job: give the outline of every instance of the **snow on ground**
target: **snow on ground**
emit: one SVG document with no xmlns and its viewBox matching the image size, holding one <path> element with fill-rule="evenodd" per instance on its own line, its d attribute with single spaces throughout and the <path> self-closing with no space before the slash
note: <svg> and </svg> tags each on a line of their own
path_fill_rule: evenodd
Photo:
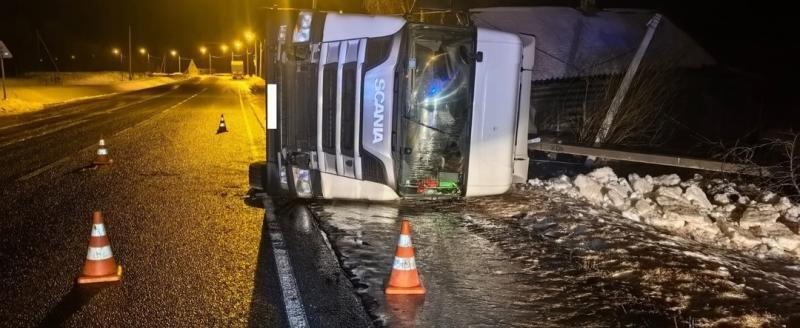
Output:
<svg viewBox="0 0 800 328">
<path fill-rule="evenodd" d="M 134 91 L 174 82 L 185 77 L 155 76 L 149 76 L 142 74 L 136 74 L 133 80 L 129 81 L 126 73 L 114 72 L 62 72 L 60 83 L 54 83 L 52 73 L 43 73 L 29 74 L 22 78 L 13 78 L 6 81 L 8 100 L 0 100 L 0 114 L 17 114 L 40 110 L 61 103 L 122 92 Z"/>
<path fill-rule="evenodd" d="M 738 250 L 761 257 L 771 256 L 800 258 L 800 236 L 797 231 L 800 220 L 800 205 L 792 203 L 788 198 L 778 196 L 771 192 L 763 191 L 752 185 L 740 185 L 720 179 L 708 180 L 697 174 L 693 179 L 683 181 L 675 174 L 654 177 L 631 174 L 626 178 L 617 176 L 611 168 L 603 167 L 586 174 L 580 174 L 573 178 L 562 176 L 547 180 L 531 179 L 528 184 L 565 194 L 571 197 L 584 200 L 594 205 L 618 211 L 625 218 L 669 231 L 674 234 L 716 246 Z"/>
<path fill-rule="evenodd" d="M 800 266 L 794 258 L 754 257 L 733 249 L 714 247 L 641 222 L 623 218 L 619 210 L 595 206 L 583 200 L 541 188 L 522 186 L 505 195 L 452 201 L 406 201 L 388 204 L 341 202 L 319 202 L 312 206 L 317 221 L 326 234 L 341 264 L 377 325 L 396 327 L 474 327 L 493 326 L 516 327 L 722 327 L 800 326 Z M 411 219 L 417 267 L 428 293 L 422 300 L 403 299 L 416 302 L 414 306 L 399 305 L 382 291 L 392 263 L 401 218 Z M 673 183 L 675 178 L 664 177 L 663 181 Z"/>
</svg>

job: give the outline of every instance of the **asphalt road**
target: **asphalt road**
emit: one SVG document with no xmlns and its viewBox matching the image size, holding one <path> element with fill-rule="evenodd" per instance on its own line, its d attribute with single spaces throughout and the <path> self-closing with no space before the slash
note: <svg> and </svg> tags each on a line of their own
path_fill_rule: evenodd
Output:
<svg viewBox="0 0 800 328">
<path fill-rule="evenodd" d="M 0 118 L 0 217 L 0 326 L 141 327 L 184 326 L 200 327 L 273 326 L 351 327 L 369 325 L 369 319 L 314 222 L 297 216 L 290 203 L 274 207 L 272 202 L 247 194 L 247 163 L 264 157 L 265 145 L 263 96 L 251 93 L 247 82 L 233 81 L 226 77 L 209 77 L 45 110 L 37 113 Z M 86 256 L 93 210 L 102 210 L 115 258 L 124 268 L 123 282 L 86 287 L 74 285 Z M 114 165 L 104 167 L 91 167 L 97 141 L 103 136 Z M 216 135 L 220 114 L 224 115 L 230 132 Z"/>
</svg>

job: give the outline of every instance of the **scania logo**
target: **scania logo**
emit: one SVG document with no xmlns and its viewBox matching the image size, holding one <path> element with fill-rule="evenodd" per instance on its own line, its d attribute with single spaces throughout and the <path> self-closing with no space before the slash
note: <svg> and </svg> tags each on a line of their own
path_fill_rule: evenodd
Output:
<svg viewBox="0 0 800 328">
<path fill-rule="evenodd" d="M 384 94 L 385 86 L 385 80 L 381 78 L 375 79 L 375 90 L 373 102 L 374 103 L 373 122 L 373 139 L 372 143 L 375 144 L 383 141 L 384 133 L 384 110 L 385 92 Z"/>
</svg>

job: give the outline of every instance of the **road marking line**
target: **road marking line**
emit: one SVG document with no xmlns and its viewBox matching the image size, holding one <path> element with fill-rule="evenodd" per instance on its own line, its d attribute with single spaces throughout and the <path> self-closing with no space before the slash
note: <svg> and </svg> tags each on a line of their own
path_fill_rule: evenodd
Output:
<svg viewBox="0 0 800 328">
<path fill-rule="evenodd" d="M 248 101 L 248 106 L 251 110 L 252 113 L 262 130 L 266 132 L 266 128 L 264 124 L 265 123 L 262 123 L 256 112 L 256 106 L 253 104 L 252 97 L 248 97 L 250 98 Z"/>
<path fill-rule="evenodd" d="M 136 105 L 152 100 L 157 99 L 170 93 L 175 92 L 172 89 L 171 91 L 131 103 L 111 108 L 106 110 L 94 112 L 84 116 L 78 121 L 53 129 L 37 134 L 10 141 L 0 144 L 0 148 L 4 148 L 4 147 L 28 140 L 34 138 L 57 132 L 66 128 L 88 121 L 89 118 L 100 115 L 110 113 L 117 110 Z M 57 125 L 58 123 L 54 124 Z"/>
<path fill-rule="evenodd" d="M 126 128 L 115 133 L 111 136 L 115 136 L 123 133 L 133 128 L 140 126 L 145 123 L 159 118 L 172 109 L 177 107 L 194 98 L 208 89 L 206 87 L 200 91 L 172 106 L 147 119 L 146 119 Z"/>
<path fill-rule="evenodd" d="M 79 105 L 80 102 L 88 100 L 100 99 L 104 100 L 113 98 L 116 96 L 124 97 L 129 96 L 136 92 L 159 88 L 165 86 L 171 85 L 171 89 L 166 91 L 154 98 L 147 98 L 151 100 L 171 92 L 181 87 L 186 80 L 182 80 L 180 81 L 172 82 L 147 88 L 132 91 L 112 93 L 93 96 L 75 100 L 69 100 L 53 105 L 55 107 L 65 105 L 72 105 L 71 102 Z M 63 112 L 56 115 L 51 115 L 33 120 L 0 127 L 0 130 L 36 123 L 42 121 L 60 117 L 75 113 L 67 112 Z M 42 110 L 48 110 L 47 108 Z"/>
<path fill-rule="evenodd" d="M 244 108 L 244 104 L 243 102 L 241 90 L 238 90 L 239 102 L 243 120 L 244 120 L 247 133 L 250 143 L 250 147 L 249 147 L 251 155 L 250 161 L 252 162 L 258 158 L 258 154 L 255 149 L 256 145 L 249 122 L 248 121 L 247 114 Z"/>
<path fill-rule="evenodd" d="M 265 218 L 269 232 L 277 269 L 282 294 L 289 326 L 293 328 L 308 327 L 308 322 L 297 285 L 282 232 L 275 216 L 271 199 L 265 197 L 263 201 L 265 212 Z"/>
<path fill-rule="evenodd" d="M 7 142 L 0 144 L 0 149 L 12 145 L 22 142 L 49 134 L 53 133 L 84 123 L 88 121 L 86 118 L 81 120 L 75 121 L 58 127 L 53 129 L 47 130 L 43 132 L 36 134 L 31 135 L 18 139 Z"/>
<path fill-rule="evenodd" d="M 23 181 L 28 180 L 41 174 L 69 160 L 72 155 L 70 155 L 54 162 L 44 166 L 32 172 L 17 179 L 16 181 Z M 113 134 L 113 137 L 140 125 L 155 118 L 155 116 L 148 119 L 140 122 L 129 127 L 119 131 Z M 207 90 L 205 87 L 204 89 L 196 93 L 178 104 L 171 107 L 159 113 L 159 115 L 197 96 Z M 81 153 L 87 151 L 91 148 L 95 147 L 93 144 L 80 150 L 76 153 Z M 172 91 L 169 91 L 164 94 L 158 96 L 155 98 L 162 96 L 175 90 L 174 88 Z M 149 99 L 155 99 L 154 97 Z"/>
<path fill-rule="evenodd" d="M 70 157 L 69 156 L 61 159 L 55 162 L 51 163 L 36 170 L 32 172 L 17 179 L 17 181 L 24 181 L 30 179 L 43 173 L 67 161 Z"/>
<path fill-rule="evenodd" d="M 0 127 L 0 130 L 3 130 L 21 126 L 26 125 L 37 123 L 43 121 L 52 119 L 76 113 L 69 111 L 56 115 L 52 115 L 28 121 L 18 123 L 10 125 Z M 171 93 L 177 89 L 173 88 L 155 96 L 139 101 L 117 107 L 107 111 L 111 111 L 133 105 L 149 100 L 156 99 L 169 93 Z M 110 100 L 115 95 L 123 97 L 130 95 L 123 93 L 121 94 L 108 94 L 103 96 Z M 80 110 L 77 114 L 81 113 Z"/>
</svg>

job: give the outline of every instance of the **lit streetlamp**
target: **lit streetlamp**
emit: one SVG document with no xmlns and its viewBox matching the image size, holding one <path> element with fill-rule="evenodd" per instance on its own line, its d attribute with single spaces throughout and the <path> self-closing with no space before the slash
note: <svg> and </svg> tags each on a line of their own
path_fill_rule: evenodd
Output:
<svg viewBox="0 0 800 328">
<path fill-rule="evenodd" d="M 115 56 L 118 55 L 120 59 L 121 71 L 123 81 L 124 79 L 124 66 L 123 53 L 118 48 L 114 48 L 113 47 L 112 52 Z"/>
<path fill-rule="evenodd" d="M 138 50 L 141 55 L 146 56 L 147 68 L 148 71 L 150 68 L 150 57 L 151 57 L 148 50 L 145 48 L 144 47 L 140 47 L 139 50 Z"/>
<path fill-rule="evenodd" d="M 255 39 L 255 34 L 248 30 L 244 32 L 245 39 L 247 43 L 245 48 L 245 52 L 246 56 L 245 57 L 247 74 L 251 76 L 252 76 L 251 70 L 250 67 L 250 61 L 249 56 L 250 52 L 250 43 L 252 43 Z M 254 50 L 255 52 L 255 47 Z"/>
<path fill-rule="evenodd" d="M 201 54 L 205 55 L 207 52 L 208 56 L 208 75 L 211 75 L 212 73 L 212 58 L 211 53 L 205 46 L 201 46 L 199 49 L 201 53 Z"/>
<path fill-rule="evenodd" d="M 121 51 L 117 48 L 113 48 L 112 51 L 113 54 L 115 55 L 119 55 L 121 65 L 122 64 L 124 64 L 123 59 L 123 55 Z"/>
<path fill-rule="evenodd" d="M 176 57 L 177 57 L 178 73 L 182 72 L 181 71 L 181 62 L 180 64 L 181 59 L 176 50 L 171 50 L 170 52 L 171 56 Z"/>
</svg>

